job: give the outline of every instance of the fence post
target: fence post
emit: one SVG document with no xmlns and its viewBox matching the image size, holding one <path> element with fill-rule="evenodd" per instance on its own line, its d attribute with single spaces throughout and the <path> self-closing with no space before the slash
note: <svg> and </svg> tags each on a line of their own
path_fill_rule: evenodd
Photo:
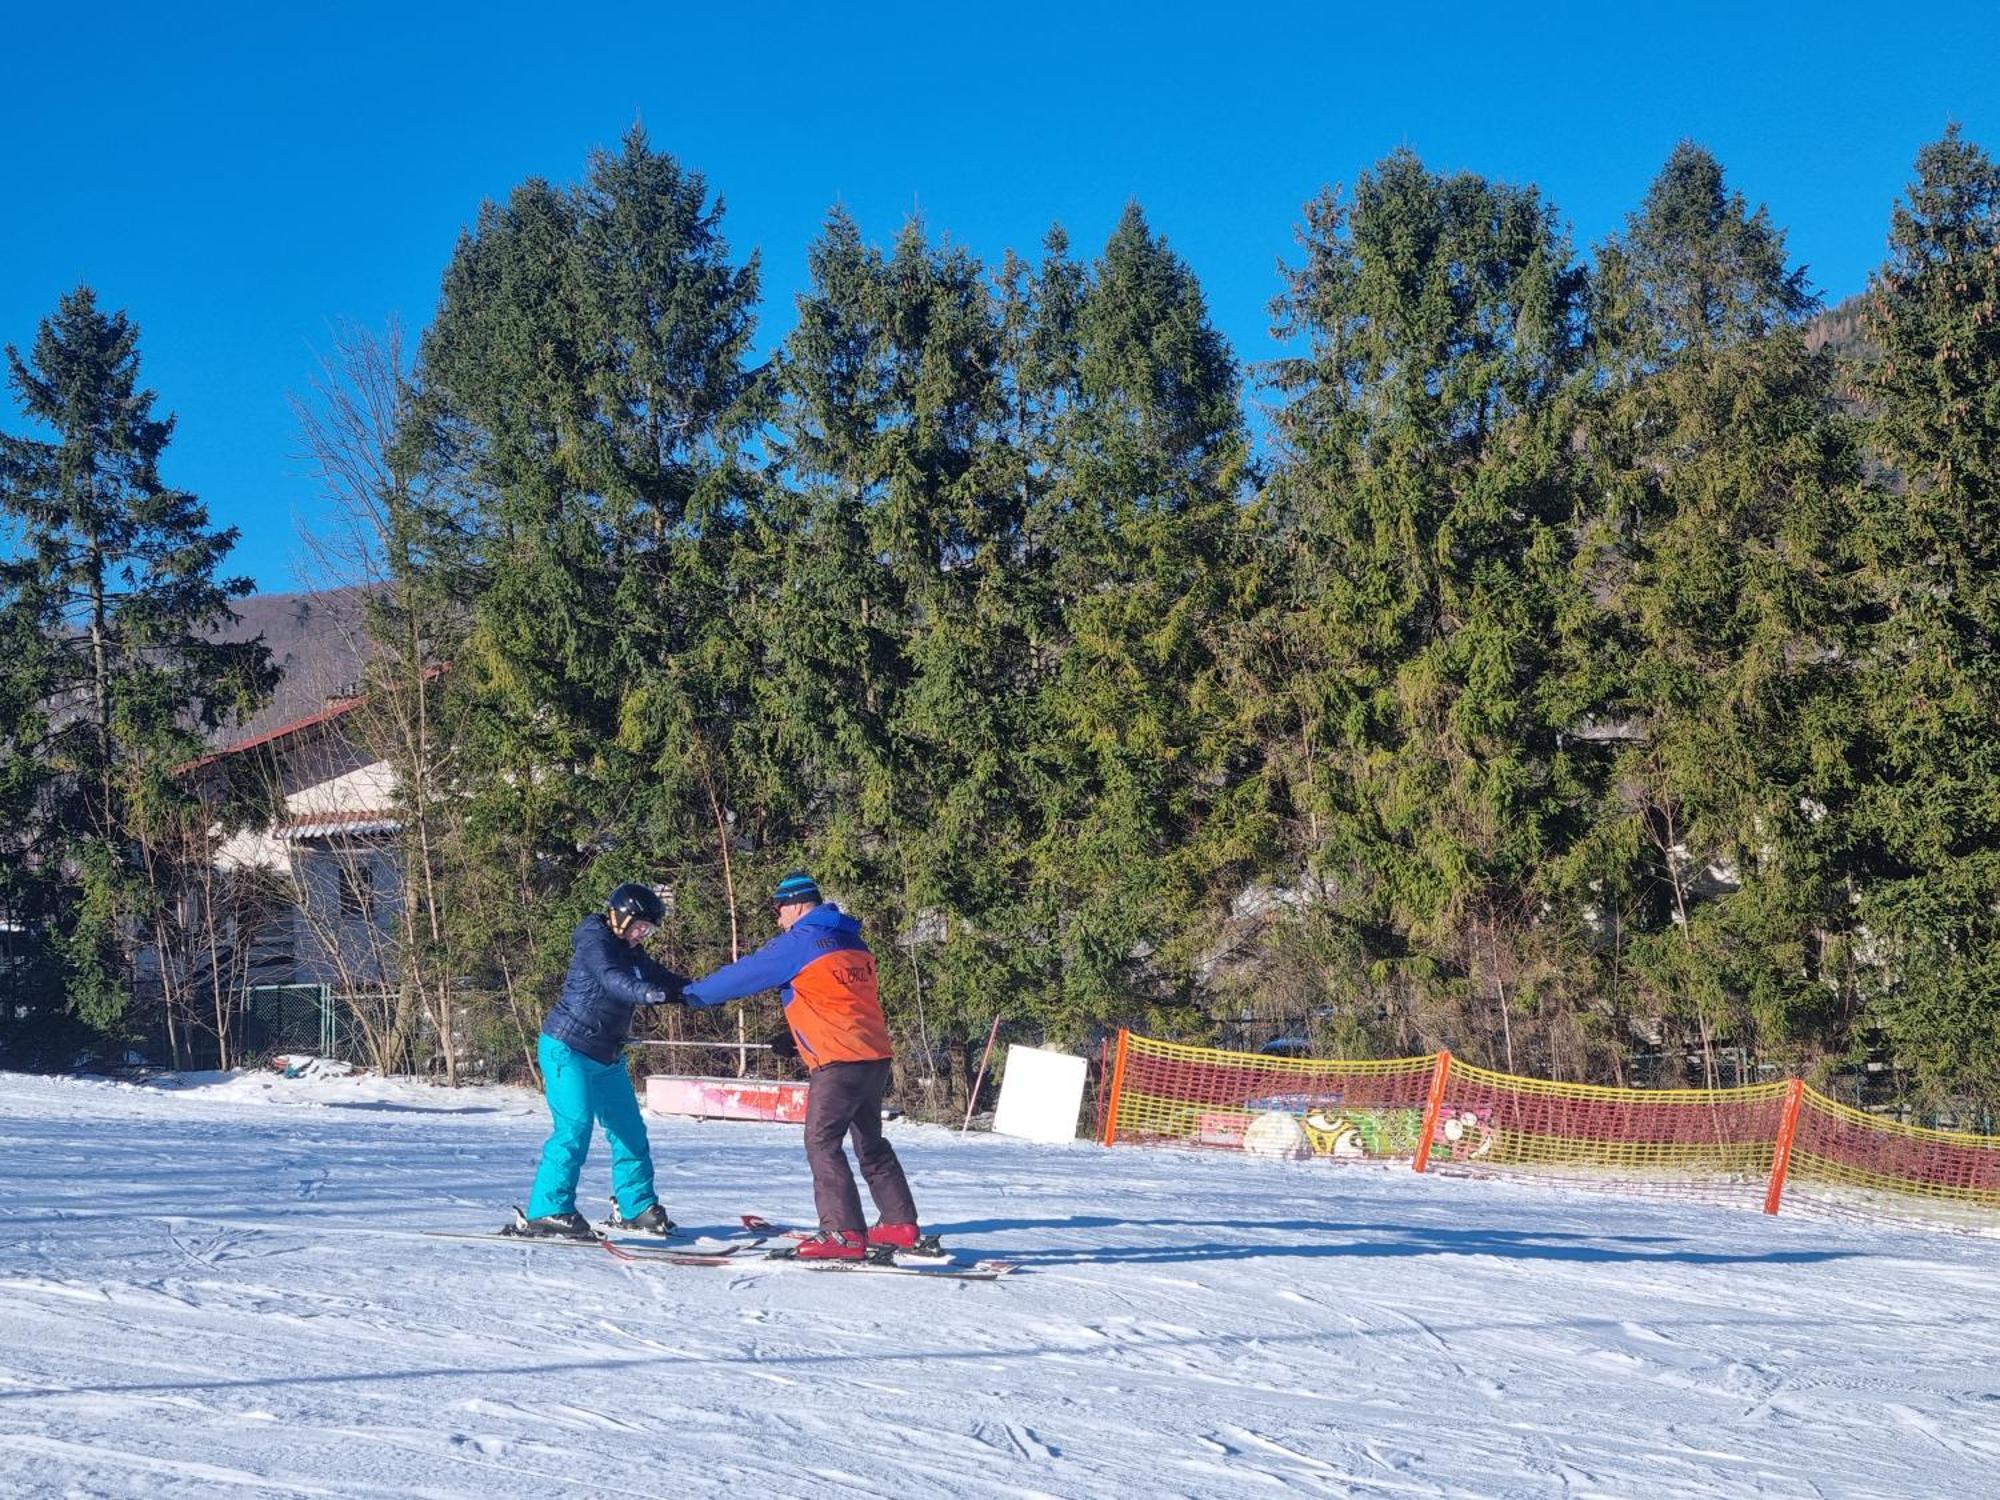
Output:
<svg viewBox="0 0 2000 1500">
<path fill-rule="evenodd" d="M 1774 1147 L 1774 1154 L 1764 1207 L 1765 1213 L 1774 1215 L 1778 1213 L 1789 1166 L 1805 1086 L 1801 1078 L 1790 1079 Z"/>
<path fill-rule="evenodd" d="M 1110 1087 L 1110 1040 L 1107 1036 L 1101 1041 L 1099 1065 L 1094 1093 L 1094 1125 L 1093 1138 L 1102 1139 L 1106 1115 L 1105 1111 Z"/>
<path fill-rule="evenodd" d="M 1442 1109 L 1445 1089 L 1452 1058 L 1448 1049 L 1440 1049 L 1434 1068 L 1413 1165 L 1415 1171 L 1420 1174 L 1426 1171 L 1431 1145 Z"/>
<path fill-rule="evenodd" d="M 967 1109 L 961 1128 L 961 1134 L 967 1133 L 997 1037 L 1001 1017 L 996 1013 L 989 1031 L 978 1072 L 970 1090 Z"/>
<path fill-rule="evenodd" d="M 1102 1144 L 1108 1148 L 1115 1142 L 1117 1130 L 1117 1114 L 1120 1102 L 1127 1058 L 1129 1031 L 1122 1027 L 1119 1032 L 1108 1101 L 1106 1109 Z"/>
</svg>

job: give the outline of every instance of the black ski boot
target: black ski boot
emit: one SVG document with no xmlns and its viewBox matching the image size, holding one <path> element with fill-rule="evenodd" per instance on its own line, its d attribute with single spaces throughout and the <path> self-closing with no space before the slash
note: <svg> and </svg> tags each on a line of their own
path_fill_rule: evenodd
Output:
<svg viewBox="0 0 2000 1500">
<path fill-rule="evenodd" d="M 663 1206 L 657 1202 L 628 1220 L 623 1218 L 614 1199 L 611 1214 L 604 1227 L 608 1233 L 634 1233 L 666 1238 L 672 1235 L 677 1227 L 667 1214 Z"/>
<path fill-rule="evenodd" d="M 598 1233 L 580 1214 L 574 1211 L 528 1219 L 517 1206 L 514 1221 L 500 1231 L 505 1235 L 533 1238 L 559 1238 L 589 1241 L 599 1239 Z"/>
</svg>

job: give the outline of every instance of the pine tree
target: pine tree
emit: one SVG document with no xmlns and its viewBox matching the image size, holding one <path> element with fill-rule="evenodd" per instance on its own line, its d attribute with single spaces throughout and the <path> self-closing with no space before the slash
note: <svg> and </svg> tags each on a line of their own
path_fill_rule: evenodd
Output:
<svg viewBox="0 0 2000 1500">
<path fill-rule="evenodd" d="M 1053 476 L 1028 525 L 1047 555 L 1056 608 L 1053 667 L 1042 689 L 1033 752 L 1040 762 L 1035 894 L 1062 961 L 1058 1014 L 1068 1029 L 1134 1013 L 1133 1001 L 1185 1006 L 1193 999 L 1198 944 L 1223 877 L 1248 865 L 1224 809 L 1239 772 L 1233 715 L 1223 684 L 1221 640 L 1241 532 L 1239 505 L 1249 446 L 1238 398 L 1238 371 L 1193 274 L 1132 205 L 1126 211 L 1080 293 L 1073 319 L 1073 391 L 1056 420 Z"/>
<path fill-rule="evenodd" d="M 1860 811 L 1878 869 L 1861 894 L 1860 913 L 1880 975 L 1873 1010 L 1921 1096 L 1933 1104 L 1965 1099 L 1990 1108 L 2000 1099 L 2000 839 L 2000 453 L 2000 167 L 1954 127 L 1918 155 L 1915 179 L 1892 216 L 1889 260 L 1871 282 L 1866 326 L 1881 355 L 1864 380 L 1874 450 L 1891 472 L 1860 535 L 1878 613 L 1866 679 L 1869 746 Z"/>
<path fill-rule="evenodd" d="M 1615 994 L 1700 1048 L 1702 1082 L 1715 1086 L 1718 1036 L 1754 1047 L 1842 1046 L 1841 1025 L 1855 1002 L 1841 844 L 1848 826 L 1843 654 L 1850 615 L 1842 556 L 1860 474 L 1848 423 L 1837 414 L 1831 358 L 1808 350 L 1802 322 L 1818 305 L 1763 208 L 1752 210 L 1709 153 L 1686 143 L 1674 152 L 1626 229 L 1599 254 L 1593 328 L 1605 379 L 1588 425 L 1597 491 L 1585 557 L 1604 617 L 1571 634 L 1605 700 L 1596 724 L 1616 753 L 1594 880 L 1619 970 L 1606 976 Z"/>
<path fill-rule="evenodd" d="M 273 676 L 261 643 L 221 644 L 210 638 L 251 582 L 217 574 L 238 537 L 235 529 L 212 530 L 199 500 L 162 482 L 159 464 L 173 433 L 173 418 L 154 416 L 154 393 L 139 385 L 138 330 L 123 313 L 103 313 L 89 287 L 64 296 L 25 356 L 8 345 L 10 383 L 29 423 L 53 437 L 0 437 L 0 512 L 16 525 L 24 550 L 0 575 L 10 632 L 37 637 L 35 648 L 0 667 L 12 680 L 9 695 L 43 709 L 18 721 L 45 726 L 29 755 L 39 766 L 8 778 L 38 780 L 21 826 L 21 862 L 42 881 L 66 888 L 58 923 L 67 1007 L 91 1028 L 116 1034 L 131 998 L 138 918 L 172 895 L 170 873 L 148 871 L 136 852 L 179 819 L 189 793 L 175 770 L 201 750 L 205 735 L 267 695 Z"/>
<path fill-rule="evenodd" d="M 409 441 L 427 494 L 460 498 L 431 506 L 423 550 L 434 553 L 465 621 L 446 682 L 466 734 L 459 774 L 469 791 L 455 848 L 453 912 L 464 928 L 457 950 L 492 954 L 515 1027 L 538 1020 L 541 984 L 565 961 L 569 926 L 621 878 L 667 878 L 697 894 L 674 933 L 706 946 L 731 928 L 727 796 L 715 769 L 745 711 L 751 662 L 734 634 L 731 555 L 756 483 L 745 450 L 761 419 L 760 384 L 744 362 L 753 336 L 758 266 L 733 261 L 705 181 L 633 131 L 619 153 L 594 156 L 585 183 L 567 189 L 532 180 L 483 212 L 447 267 L 439 315 L 423 340 Z"/>
<path fill-rule="evenodd" d="M 778 798 L 793 787 L 782 839 L 810 839 L 814 853 L 843 874 L 859 876 L 863 845 L 895 818 L 898 776 L 890 726 L 906 679 L 899 645 L 903 608 L 886 563 L 873 544 L 870 511 L 880 498 L 879 434 L 892 420 L 884 350 L 888 336 L 882 314 L 883 260 L 844 213 L 836 211 L 809 252 L 810 289 L 799 297 L 797 326 L 786 342 L 782 367 L 781 451 L 757 539 L 763 616 L 757 628 L 766 658 L 758 689 Z"/>
<path fill-rule="evenodd" d="M 1358 179 L 1350 202 L 1329 194 L 1308 205 L 1299 264 L 1277 306 L 1280 337 L 1301 339 L 1307 352 L 1277 364 L 1279 465 L 1258 507 L 1271 550 L 1249 666 L 1263 686 L 1255 708 L 1270 809 L 1293 830 L 1296 877 L 1322 968 L 1320 1003 L 1388 1016 L 1387 1045 L 1440 1041 L 1508 1067 L 1547 1064 L 1512 1034 L 1538 983 L 1566 971 L 1565 925 L 1544 922 L 1544 879 L 1583 833 L 1594 794 L 1567 733 L 1581 706 L 1567 691 L 1556 644 L 1581 595 L 1573 573 L 1574 433 L 1584 278 L 1536 191 L 1430 172 L 1405 150 Z"/>
<path fill-rule="evenodd" d="M 52 653 L 33 594 L 21 586 L 32 573 L 25 560 L 8 558 L 0 570 L 0 1055 L 16 1066 L 44 1059 L 67 1062 L 88 1039 L 87 1030 L 67 1015 L 59 946 L 63 902 L 68 899 L 59 862 L 52 865 L 36 857 L 36 844 L 53 767 L 46 752 L 53 671 Z"/>
<path fill-rule="evenodd" d="M 882 967 L 892 1022 L 920 1036 L 963 1034 L 1016 993 L 1018 869 L 1025 846 L 1015 750 L 1024 737 L 1020 674 L 1029 667 L 1022 517 L 1025 478 L 1008 443 L 1003 314 L 982 264 L 961 249 L 930 243 L 917 223 L 906 226 L 888 255 L 864 244 L 850 218 L 836 211 L 811 255 L 812 282 L 785 350 L 782 473 L 793 491 L 775 503 L 778 574 L 766 633 L 774 654 L 765 685 L 765 720 L 786 743 L 787 777 L 814 797 L 799 813 L 797 835 L 827 876 L 863 900 L 903 951 Z"/>
</svg>

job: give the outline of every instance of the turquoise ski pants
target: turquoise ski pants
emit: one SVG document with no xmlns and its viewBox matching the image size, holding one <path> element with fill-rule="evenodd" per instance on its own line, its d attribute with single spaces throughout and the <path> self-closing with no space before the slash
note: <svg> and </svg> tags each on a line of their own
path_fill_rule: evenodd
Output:
<svg viewBox="0 0 2000 1500">
<path fill-rule="evenodd" d="M 527 1213 L 531 1219 L 575 1210 L 577 1184 L 590 1146 L 594 1124 L 601 1124 L 611 1145 L 613 1190 L 622 1216 L 632 1218 L 657 1202 L 648 1136 L 624 1061 L 604 1064 L 578 1053 L 560 1040 L 544 1035 L 539 1038 L 538 1053 L 553 1130 L 544 1147 Z"/>
</svg>

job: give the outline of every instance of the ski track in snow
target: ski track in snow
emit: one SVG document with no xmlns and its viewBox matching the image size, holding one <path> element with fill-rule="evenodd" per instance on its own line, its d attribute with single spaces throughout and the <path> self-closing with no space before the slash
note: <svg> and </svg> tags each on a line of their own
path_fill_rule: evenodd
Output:
<svg viewBox="0 0 2000 1500">
<path fill-rule="evenodd" d="M 1014 1259 L 1023 1271 L 992 1285 L 822 1275 L 771 1267 L 622 1265 L 606 1255 L 422 1239 L 424 1228 L 489 1228 L 526 1191 L 546 1125 L 537 1096 L 514 1089 L 439 1090 L 408 1082 L 204 1076 L 178 1088 L 0 1075 L 0 1496 L 648 1496 L 1115 1497 L 1908 1497 L 2000 1494 L 2000 1240 L 1761 1215 L 1661 1201 L 1214 1154 L 1042 1147 L 900 1123 L 892 1128 L 926 1217 L 961 1254 Z M 652 1121 L 654 1153 L 669 1210 L 696 1232 L 724 1233 L 743 1210 L 807 1218 L 811 1193 L 795 1127 Z M 587 1207 L 609 1192 L 601 1142 L 583 1181 Z"/>
</svg>

